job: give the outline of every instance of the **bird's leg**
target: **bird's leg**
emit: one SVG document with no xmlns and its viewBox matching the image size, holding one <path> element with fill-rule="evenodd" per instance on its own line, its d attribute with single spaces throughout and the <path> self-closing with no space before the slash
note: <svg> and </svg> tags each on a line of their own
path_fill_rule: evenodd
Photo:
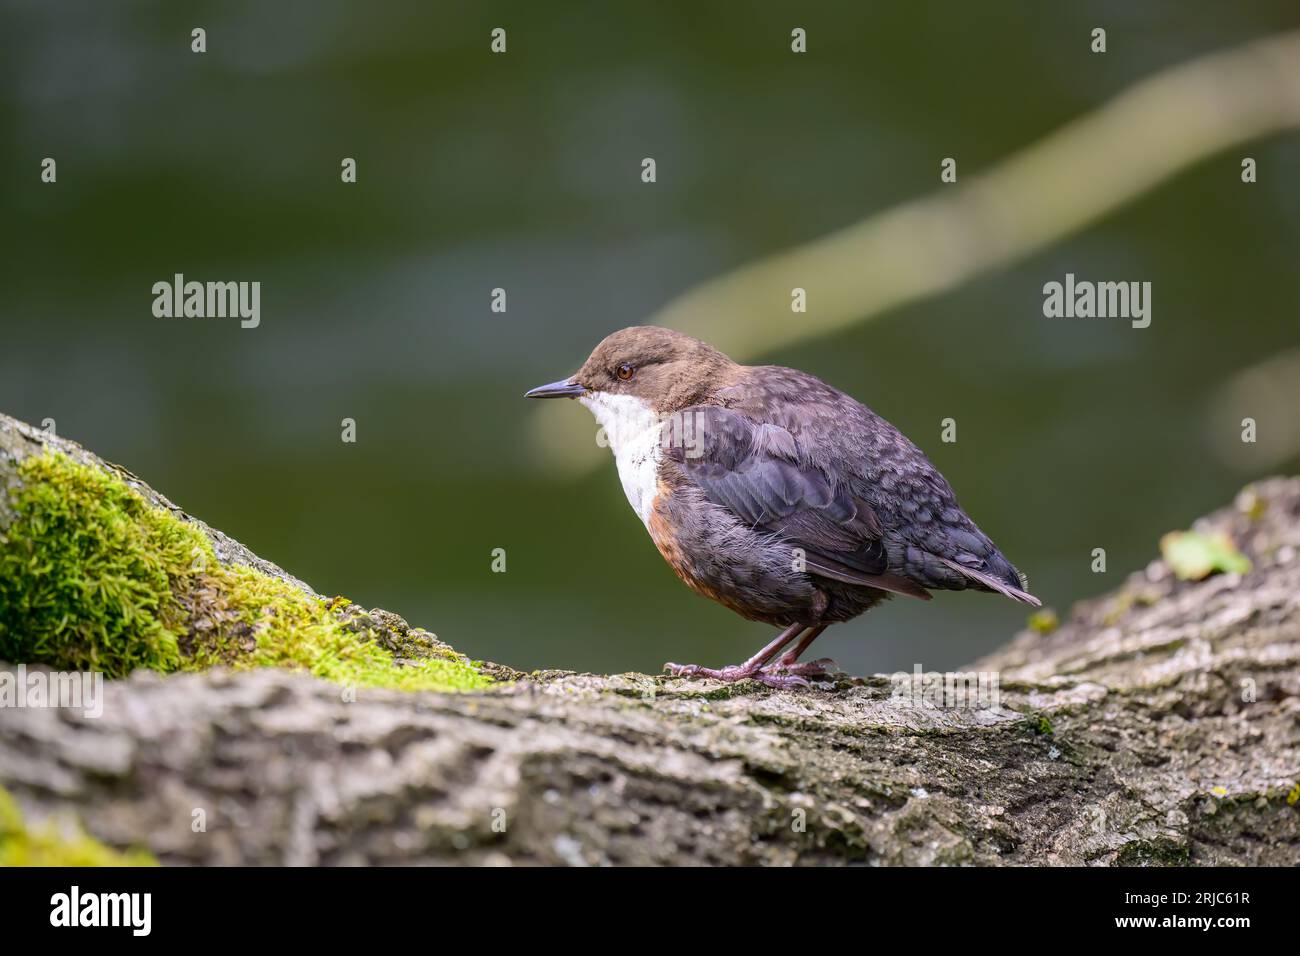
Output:
<svg viewBox="0 0 1300 956">
<path fill-rule="evenodd" d="M 742 664 L 729 666 L 719 669 L 706 668 L 699 665 L 681 665 L 669 662 L 664 665 L 664 671 L 675 677 L 704 677 L 728 682 L 741 680 L 753 677 L 773 686 L 789 686 L 785 683 L 775 684 L 764 678 L 761 673 L 765 665 L 788 644 L 806 629 L 804 625 L 794 624 L 787 628 L 775 639 Z M 807 681 L 798 681 L 805 685 Z"/>
<path fill-rule="evenodd" d="M 775 661 L 763 666 L 763 672 L 774 677 L 789 675 L 796 677 L 817 679 L 827 677 L 839 671 L 838 665 L 832 660 L 825 658 L 805 663 L 798 663 L 798 659 L 809 646 L 829 625 L 820 625 L 808 629 L 797 644 Z"/>
<path fill-rule="evenodd" d="M 808 629 L 795 646 L 780 657 L 777 663 L 780 666 L 792 666 L 810 645 L 830 625 L 820 625 Z"/>
</svg>

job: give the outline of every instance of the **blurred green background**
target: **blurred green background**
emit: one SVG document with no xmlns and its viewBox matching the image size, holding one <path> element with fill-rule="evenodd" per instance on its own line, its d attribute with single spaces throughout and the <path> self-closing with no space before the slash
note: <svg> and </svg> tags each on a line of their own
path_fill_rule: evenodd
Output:
<svg viewBox="0 0 1300 956">
<path fill-rule="evenodd" d="M 53 417 L 60 433 L 133 470 L 190 511 L 327 593 L 394 610 L 472 655 L 524 667 L 654 671 L 666 660 L 719 664 L 741 660 L 771 636 L 679 585 L 627 505 L 608 457 L 596 471 L 557 469 L 536 443 L 539 414 L 560 416 L 594 441 L 595 424 L 572 402 L 539 411 L 520 397 L 526 388 L 570 374 L 605 333 L 642 321 L 689 286 L 937 188 L 939 159 L 952 155 L 971 174 L 1093 108 L 1141 77 L 1204 52 L 1300 25 L 1295 0 L 1235 5 L 1207 2 L 760 4 L 313 3 L 7 3 L 2 9 L 0 409 L 34 423 Z M 1300 467 L 1295 443 L 1239 448 L 1237 422 L 1249 414 L 1273 437 L 1295 426 L 1296 406 L 1249 388 L 1251 368 L 1300 345 L 1300 142 L 1292 135 L 1210 159 L 1071 241 L 959 290 L 763 359 L 807 369 L 873 406 L 922 446 L 955 486 L 964 506 L 1056 608 L 1108 589 L 1155 555 L 1158 536 L 1225 502 L 1250 477 Z M 890 604 L 828 633 L 816 647 L 854 672 L 953 667 L 992 649 L 1024 623 L 1024 607 L 970 592 Z M 1153 282 L 1153 325 L 1044 319 L 1041 286 L 1069 271 L 1082 278 Z M 236 320 L 155 319 L 150 286 L 179 272 L 197 280 L 260 280 L 262 327 L 243 331 Z M 1087 35 L 1098 24 L 1109 31 L 1109 53 L 1091 55 Z M 1240 183 L 1240 155 L 1258 159 L 1260 183 Z M 490 55 L 488 32 L 506 27 L 510 52 Z M 791 27 L 808 30 L 809 54 L 789 53 Z M 342 157 L 358 159 L 359 183 L 339 182 Z M 191 27 L 207 29 L 208 53 L 190 53 Z M 43 157 L 58 160 L 57 185 L 38 180 Z M 943 417 L 958 419 L 958 443 L 939 442 Z M 643 156 L 657 159 L 658 183 L 640 183 Z M 1109 573 L 1090 573 L 1094 547 L 1107 548 Z M 358 443 L 340 442 L 341 418 L 357 419 Z M 507 313 L 489 311 L 490 289 L 507 289 Z M 507 549 L 507 573 L 491 572 L 492 549 Z"/>
</svg>

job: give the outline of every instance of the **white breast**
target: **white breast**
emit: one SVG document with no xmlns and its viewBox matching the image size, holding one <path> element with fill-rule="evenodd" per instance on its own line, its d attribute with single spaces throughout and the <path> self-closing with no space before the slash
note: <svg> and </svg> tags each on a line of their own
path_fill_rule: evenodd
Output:
<svg viewBox="0 0 1300 956">
<path fill-rule="evenodd" d="M 613 451 L 621 483 L 630 504 L 644 523 L 648 523 L 658 485 L 658 469 L 661 458 L 661 433 L 664 423 L 648 404 L 636 397 L 595 392 L 580 397 L 579 401 L 590 409 L 604 432 L 605 441 Z"/>
</svg>

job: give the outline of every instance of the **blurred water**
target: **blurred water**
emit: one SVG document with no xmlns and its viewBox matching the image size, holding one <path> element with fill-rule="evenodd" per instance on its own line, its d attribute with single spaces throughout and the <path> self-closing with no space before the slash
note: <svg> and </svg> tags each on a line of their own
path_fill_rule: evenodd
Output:
<svg viewBox="0 0 1300 956">
<path fill-rule="evenodd" d="M 538 422 L 521 391 L 571 372 L 604 333 L 640 321 L 689 285 L 935 188 L 939 157 L 957 155 L 963 175 L 994 162 L 1162 66 L 1300 23 L 1295 3 L 1097 3 L 1066 9 L 1037 3 L 705 6 L 676 10 L 620 5 L 345 3 L 10 3 L 0 30 L 0 198 L 4 235 L 0 409 L 30 421 L 56 418 L 59 432 L 136 471 L 185 507 L 325 591 L 395 610 L 472 654 L 516 665 L 651 671 L 666 659 L 721 663 L 744 657 L 770 635 L 689 592 L 672 577 L 624 500 L 611 464 L 573 476 L 546 468 L 530 437 Z M 1225 501 L 1252 473 L 1212 454 L 1206 406 L 1235 373 L 1299 343 L 1300 147 L 1294 136 L 1252 146 L 1261 182 L 1243 187 L 1235 155 L 1205 163 L 1069 243 L 948 295 L 766 359 L 810 370 L 873 406 L 923 446 L 953 483 L 967 509 L 1055 606 L 1107 589 L 1154 554 L 1158 535 Z M 990 595 L 942 594 L 928 605 L 898 600 L 828 634 L 817 646 L 855 671 L 954 666 L 990 650 L 1024 621 L 1024 609 Z M 1152 281 L 1155 321 L 1141 332 L 1121 322 L 1052 322 L 1041 317 L 1041 285 L 1070 271 L 1083 278 Z M 174 275 L 262 282 L 262 327 L 244 332 L 236 321 L 154 319 L 150 286 Z M 1107 26 L 1111 51 L 1101 58 L 1086 51 L 1091 26 Z M 546 410 L 590 435 L 587 413 L 569 406 Z M 787 52 L 792 25 L 808 29 L 810 54 Z M 509 29 L 508 55 L 486 52 L 493 26 Z M 358 158 L 359 183 L 339 183 L 341 157 Z M 39 183 L 42 157 L 58 159 L 58 185 Z M 207 28 L 208 54 L 189 52 L 191 27 Z M 1092 548 L 1108 549 L 1109 574 L 1089 572 Z M 959 442 L 939 442 L 939 421 L 957 417 Z M 657 158 L 658 183 L 639 182 L 641 157 Z M 508 313 L 489 312 L 490 289 L 508 291 Z M 358 443 L 339 441 L 341 418 L 357 419 Z M 1262 421 L 1297 412 L 1284 407 L 1241 411 Z M 507 549 L 508 573 L 491 573 L 491 550 Z"/>
</svg>

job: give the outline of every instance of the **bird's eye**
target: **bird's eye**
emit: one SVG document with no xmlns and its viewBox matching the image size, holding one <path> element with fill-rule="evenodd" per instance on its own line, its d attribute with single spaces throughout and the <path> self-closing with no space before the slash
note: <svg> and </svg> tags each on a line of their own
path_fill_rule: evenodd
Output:
<svg viewBox="0 0 1300 956">
<path fill-rule="evenodd" d="M 617 366 L 616 371 L 617 376 L 620 380 L 625 381 L 629 380 L 633 377 L 635 370 L 633 366 L 627 363 L 624 363 Z"/>
</svg>

